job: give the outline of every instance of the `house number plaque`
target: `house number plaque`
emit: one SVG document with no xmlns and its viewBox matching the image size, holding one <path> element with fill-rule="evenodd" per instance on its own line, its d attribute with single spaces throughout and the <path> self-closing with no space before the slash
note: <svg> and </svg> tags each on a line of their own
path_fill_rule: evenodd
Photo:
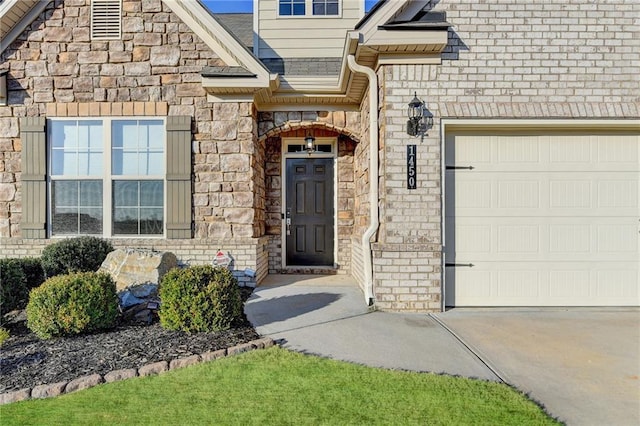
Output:
<svg viewBox="0 0 640 426">
<path fill-rule="evenodd" d="M 416 180 L 417 176 L 416 163 L 416 145 L 407 145 L 407 189 L 416 189 Z"/>
</svg>

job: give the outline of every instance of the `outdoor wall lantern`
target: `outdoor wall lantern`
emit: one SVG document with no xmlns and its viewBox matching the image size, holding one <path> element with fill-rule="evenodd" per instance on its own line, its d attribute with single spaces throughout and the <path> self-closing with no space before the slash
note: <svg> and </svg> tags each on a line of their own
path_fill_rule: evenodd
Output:
<svg viewBox="0 0 640 426">
<path fill-rule="evenodd" d="M 6 106 L 8 103 L 8 97 L 7 78 L 8 70 L 4 70 L 0 71 L 0 106 Z"/>
<path fill-rule="evenodd" d="M 305 137 L 304 141 L 305 140 L 306 149 L 309 155 L 315 151 L 315 137 L 310 133 Z"/>
<path fill-rule="evenodd" d="M 427 112 L 424 102 L 417 98 L 417 92 L 414 92 L 414 97 L 408 105 L 408 110 L 407 135 L 413 136 L 424 135 L 427 129 L 433 127 L 433 117 L 424 113 Z"/>
</svg>

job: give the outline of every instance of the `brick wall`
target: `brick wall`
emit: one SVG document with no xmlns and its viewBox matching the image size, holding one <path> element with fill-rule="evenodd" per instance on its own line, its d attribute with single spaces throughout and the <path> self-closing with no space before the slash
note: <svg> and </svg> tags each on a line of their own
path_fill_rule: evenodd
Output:
<svg viewBox="0 0 640 426">
<path fill-rule="evenodd" d="M 384 66 L 382 71 L 383 111 L 381 140 L 384 145 L 381 196 L 384 209 L 381 213 L 382 226 L 374 254 L 377 307 L 396 310 L 440 310 L 442 233 L 441 226 L 441 157 L 440 120 L 444 118 L 522 118 L 615 119 L 640 117 L 640 35 L 635 17 L 640 15 L 640 3 L 636 1 L 551 0 L 539 3 L 504 0 L 481 2 L 466 0 L 433 1 L 436 10 L 447 10 L 447 20 L 453 25 L 441 65 L 406 65 Z M 407 104 L 416 91 L 435 118 L 435 124 L 423 141 L 411 138 L 405 132 Z M 410 142 L 418 145 L 418 190 L 406 190 L 406 146 Z"/>
<path fill-rule="evenodd" d="M 111 242 L 115 248 L 141 248 L 159 251 L 170 251 L 176 255 L 180 263 L 190 265 L 211 264 L 218 250 L 223 249 L 234 259 L 234 273 L 242 286 L 253 286 L 262 281 L 267 274 L 267 245 L 268 241 L 267 237 L 257 238 L 235 239 L 234 241 L 221 243 L 217 246 L 208 240 L 174 240 L 133 238 L 125 239 L 112 239 Z M 0 258 L 39 257 L 46 246 L 55 242 L 57 239 L 30 240 L 23 239 L 3 239 L 0 253 Z M 250 268 L 257 272 L 256 277 L 251 277 L 244 274 L 245 268 Z"/>
</svg>

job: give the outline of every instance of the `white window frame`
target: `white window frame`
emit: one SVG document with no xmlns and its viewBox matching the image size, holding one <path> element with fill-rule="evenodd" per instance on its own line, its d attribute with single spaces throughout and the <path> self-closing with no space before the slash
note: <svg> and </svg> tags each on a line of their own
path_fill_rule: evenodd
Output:
<svg viewBox="0 0 640 426">
<path fill-rule="evenodd" d="M 287 19 L 307 19 L 311 18 L 324 19 L 337 19 L 342 17 L 343 5 L 343 0 L 338 0 L 338 15 L 313 15 L 313 0 L 305 0 L 305 15 L 280 15 L 280 0 L 277 0 L 277 9 L 276 14 L 278 18 Z"/>
<path fill-rule="evenodd" d="M 47 122 L 78 121 L 101 121 L 103 125 L 103 173 L 101 177 L 89 176 L 52 176 L 52 150 L 51 135 L 48 129 L 46 134 L 47 152 L 47 235 L 51 238 L 67 238 L 74 235 L 79 236 L 88 234 L 53 234 L 53 211 L 52 182 L 65 180 L 69 181 L 88 180 L 94 181 L 100 179 L 103 183 L 103 226 L 102 235 L 96 234 L 90 234 L 104 238 L 141 239 L 159 239 L 166 238 L 167 212 L 167 173 L 166 166 L 167 144 L 166 117 L 146 116 L 89 117 L 48 117 Z M 134 175 L 114 175 L 112 171 L 112 123 L 116 121 L 161 121 L 164 127 L 163 160 L 164 173 L 160 175 L 150 175 L 146 176 Z M 113 182 L 122 180 L 141 181 L 163 181 L 163 230 L 161 234 L 113 234 Z"/>
</svg>

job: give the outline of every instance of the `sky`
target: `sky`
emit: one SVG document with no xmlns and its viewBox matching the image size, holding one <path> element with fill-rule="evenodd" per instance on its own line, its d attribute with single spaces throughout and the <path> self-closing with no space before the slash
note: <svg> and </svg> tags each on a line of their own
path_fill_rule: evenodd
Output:
<svg viewBox="0 0 640 426">
<path fill-rule="evenodd" d="M 252 10 L 253 0 L 202 0 L 203 3 L 211 10 L 215 13 L 249 12 L 253 11 Z M 365 0 L 365 11 L 368 11 L 378 0 Z"/>
</svg>

